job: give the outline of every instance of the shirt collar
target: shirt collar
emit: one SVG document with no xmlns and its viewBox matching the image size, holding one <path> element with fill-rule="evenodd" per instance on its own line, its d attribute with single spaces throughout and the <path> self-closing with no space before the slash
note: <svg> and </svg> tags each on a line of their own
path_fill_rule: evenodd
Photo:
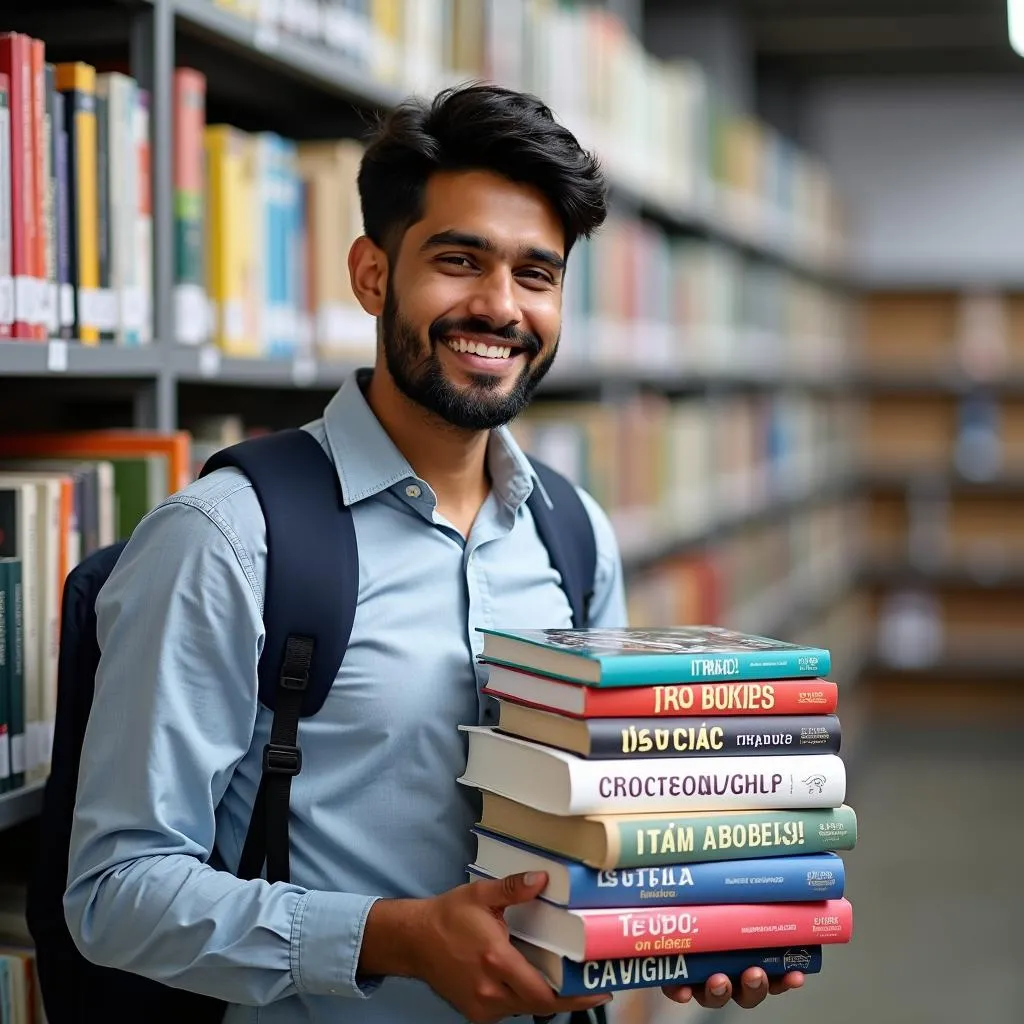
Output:
<svg viewBox="0 0 1024 1024">
<path fill-rule="evenodd" d="M 339 478 L 345 503 L 350 505 L 381 492 L 403 481 L 417 480 L 415 472 L 383 428 L 367 401 L 362 389 L 372 373 L 371 368 L 360 368 L 348 376 L 324 409 L 324 426 L 327 440 Z M 497 495 L 509 506 L 516 508 L 528 498 L 536 486 L 550 507 L 550 500 L 527 457 L 506 425 L 491 431 L 487 451 L 488 465 Z"/>
</svg>

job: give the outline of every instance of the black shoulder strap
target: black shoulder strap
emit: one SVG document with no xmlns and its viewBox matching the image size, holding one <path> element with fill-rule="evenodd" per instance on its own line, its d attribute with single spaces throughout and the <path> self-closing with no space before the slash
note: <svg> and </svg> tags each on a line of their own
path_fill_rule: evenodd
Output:
<svg viewBox="0 0 1024 1024">
<path fill-rule="evenodd" d="M 358 553 L 350 509 L 344 504 L 335 468 L 317 439 L 303 429 L 292 429 L 243 441 L 217 453 L 204 465 L 201 476 L 228 465 L 241 469 L 252 483 L 265 517 L 268 550 L 264 610 L 265 641 L 259 664 L 259 700 L 274 712 L 270 741 L 264 746 L 261 780 L 238 870 L 239 878 L 258 877 L 266 860 L 268 881 L 289 880 L 289 806 L 291 779 L 301 771 L 302 759 L 297 740 L 299 718 L 317 714 L 329 694 L 349 641 L 358 597 Z"/>
<path fill-rule="evenodd" d="M 596 543 L 591 519 L 576 488 L 571 481 L 542 462 L 531 457 L 531 462 L 554 507 L 550 508 L 536 487 L 527 502 L 542 540 L 547 548 L 554 568 L 559 572 L 572 609 L 574 628 L 585 628 L 589 621 L 590 604 L 593 597 L 597 558 Z"/>
</svg>

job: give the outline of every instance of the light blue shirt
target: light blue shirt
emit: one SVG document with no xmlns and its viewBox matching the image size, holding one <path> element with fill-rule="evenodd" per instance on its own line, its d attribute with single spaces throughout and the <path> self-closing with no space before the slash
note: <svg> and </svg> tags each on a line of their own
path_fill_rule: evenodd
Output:
<svg viewBox="0 0 1024 1024">
<path fill-rule="evenodd" d="M 291 884 L 243 881 L 206 863 L 213 849 L 230 870 L 237 865 L 260 775 L 261 749 L 269 737 L 272 714 L 256 701 L 266 549 L 264 520 L 252 487 L 237 470 L 219 470 L 166 500 L 142 520 L 97 602 L 98 634 L 102 654 L 82 760 L 65 906 L 71 931 L 84 953 L 95 961 L 203 992 L 230 1002 L 227 1024 L 292 1022 L 453 1024 L 463 1018 L 420 981 L 395 978 L 357 985 L 356 970 L 366 915 L 376 897 L 426 897 L 462 884 L 476 848 L 470 832 L 480 810 L 476 791 L 457 783 L 467 755 L 459 723 L 494 723 L 493 701 L 478 692 L 486 678 L 477 626 L 569 627 L 570 608 L 524 501 L 539 482 L 507 428 L 492 431 L 486 455 L 494 484 L 466 540 L 437 512 L 431 487 L 416 475 L 376 420 L 353 374 L 327 405 L 323 418 L 308 425 L 336 465 L 345 500 L 352 508 L 359 553 L 359 598 L 351 639 L 341 670 L 321 713 L 299 726 L 304 768 L 291 787 Z M 596 625 L 625 625 L 626 614 L 620 558 L 610 522 L 589 495 L 582 494 L 597 534 L 598 566 L 591 621 Z"/>
</svg>

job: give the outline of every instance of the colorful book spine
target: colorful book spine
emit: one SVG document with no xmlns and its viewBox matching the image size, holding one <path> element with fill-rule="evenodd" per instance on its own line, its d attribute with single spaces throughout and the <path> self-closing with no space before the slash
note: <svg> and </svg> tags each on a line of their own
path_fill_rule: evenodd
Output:
<svg viewBox="0 0 1024 1024">
<path fill-rule="evenodd" d="M 206 78 L 200 72 L 189 68 L 177 68 L 174 73 L 174 155 L 175 293 L 174 302 L 175 334 L 179 342 L 194 345 L 207 341 L 209 334 L 209 316 L 205 291 L 204 244 L 203 133 L 206 121 Z"/>
<path fill-rule="evenodd" d="M 11 269 L 14 297 L 14 316 L 12 336 L 19 339 L 32 339 L 35 302 L 34 280 L 32 276 L 35 227 L 33 202 L 32 123 L 30 39 L 19 33 L 8 32 L 0 34 L 0 71 L 8 76 L 10 120 Z"/>
<path fill-rule="evenodd" d="M 54 64 L 47 62 L 44 66 L 45 94 L 45 108 L 44 155 L 46 188 L 44 221 L 45 225 L 46 279 L 44 294 L 46 333 L 49 338 L 60 338 L 58 263 L 58 223 L 57 152 L 59 126 L 57 118 L 57 104 L 61 98 L 56 87 L 56 70 Z"/>
<path fill-rule="evenodd" d="M 679 953 L 593 960 L 577 962 L 518 939 L 512 942 L 546 978 L 558 995 L 565 997 L 597 995 L 601 993 L 670 985 L 701 985 L 715 974 L 723 973 L 735 981 L 749 968 L 761 968 L 769 978 L 780 977 L 794 970 L 808 975 L 821 973 L 823 960 L 821 945 L 768 948 L 734 952 L 700 953 L 689 955 Z"/>
<path fill-rule="evenodd" d="M 0 340 L 9 339 L 13 336 L 14 318 L 14 288 L 12 272 L 11 139 L 10 79 L 5 72 L 0 71 Z"/>
<path fill-rule="evenodd" d="M 511 934 L 578 961 L 663 954 L 729 951 L 757 948 L 784 934 L 795 945 L 849 943 L 853 929 L 852 904 L 845 899 L 792 903 L 703 905 L 680 908 L 588 910 L 561 909 L 539 899 L 506 908 L 504 916 Z"/>
<path fill-rule="evenodd" d="M 768 715 L 829 714 L 836 710 L 838 703 L 838 684 L 825 680 L 786 680 L 721 684 L 703 683 L 620 688 L 604 690 L 546 678 L 500 666 L 491 670 L 484 693 L 572 716 L 586 718 L 631 718 L 703 715 Z"/>
<path fill-rule="evenodd" d="M 0 589 L 4 591 L 5 619 L 3 628 L 4 636 L 0 641 L 3 647 L 2 658 L 4 665 L 0 669 L 0 689 L 3 685 L 4 668 L 6 672 L 8 695 L 7 703 L 9 744 L 10 788 L 17 788 L 23 785 L 28 767 L 24 658 L 24 626 L 23 569 L 21 561 L 16 558 L 0 559 Z"/>
<path fill-rule="evenodd" d="M 57 303 L 59 327 L 59 336 L 68 341 L 74 337 L 75 321 L 75 292 L 71 259 L 71 215 L 72 205 L 70 191 L 72 185 L 65 97 L 58 89 L 54 96 L 55 190 L 55 208 L 57 279 L 58 290 Z"/>
<path fill-rule="evenodd" d="M 138 165 L 137 174 L 137 211 L 135 245 L 135 257 L 139 295 L 139 344 L 150 344 L 153 339 L 153 255 L 152 166 L 150 136 L 150 95 L 147 89 L 136 88 L 135 97 L 134 130 Z"/>
<path fill-rule="evenodd" d="M 8 636 L 13 630 L 11 609 L 12 599 L 6 560 L 0 560 L 0 794 L 13 788 L 11 756 L 12 703 L 13 680 L 9 662 L 8 645 Z"/>
<path fill-rule="evenodd" d="M 522 870 L 557 871 L 566 880 L 555 895 L 550 884 L 540 897 L 573 909 L 603 909 L 741 903 L 800 902 L 842 898 L 845 886 L 844 861 L 835 853 L 668 865 L 654 868 L 597 870 L 535 848 L 496 837 L 496 841 L 507 848 L 489 869 L 479 862 L 487 859 L 488 847 L 482 843 L 470 873 L 486 877 L 501 877 L 519 872 L 518 864 L 524 864 Z"/>
<path fill-rule="evenodd" d="M 99 298 L 100 276 L 97 166 L 98 157 L 95 76 L 95 67 L 80 62 L 57 64 L 57 87 L 65 95 L 65 117 L 68 133 L 69 167 L 69 226 L 71 275 L 75 296 L 75 334 L 83 344 L 96 345 L 100 341 L 101 303 Z"/>
</svg>

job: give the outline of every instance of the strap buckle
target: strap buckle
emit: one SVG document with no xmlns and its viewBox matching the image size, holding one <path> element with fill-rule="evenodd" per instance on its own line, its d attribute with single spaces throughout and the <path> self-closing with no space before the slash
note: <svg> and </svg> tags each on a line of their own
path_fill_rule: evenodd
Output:
<svg viewBox="0 0 1024 1024">
<path fill-rule="evenodd" d="M 273 743 L 266 743 L 263 750 L 262 766 L 264 773 L 277 775 L 294 776 L 300 773 L 302 764 L 302 752 L 298 746 Z"/>
<path fill-rule="evenodd" d="M 283 671 L 279 678 L 279 686 L 284 689 L 302 691 L 306 689 L 308 684 L 308 673 L 301 676 L 291 675 Z"/>
</svg>

